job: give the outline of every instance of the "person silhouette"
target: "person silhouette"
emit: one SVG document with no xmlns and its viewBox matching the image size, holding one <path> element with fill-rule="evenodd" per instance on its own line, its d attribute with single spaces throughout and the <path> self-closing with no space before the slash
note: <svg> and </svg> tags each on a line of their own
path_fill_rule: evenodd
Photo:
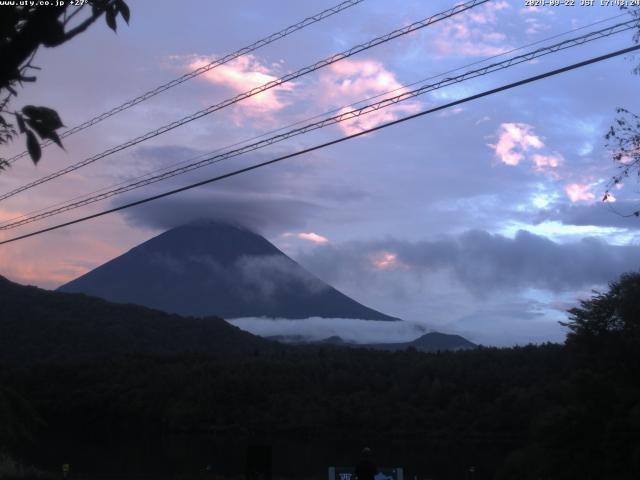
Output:
<svg viewBox="0 0 640 480">
<path fill-rule="evenodd" d="M 354 474 L 356 480 L 373 480 L 378 470 L 375 464 L 372 459 L 372 453 L 370 448 L 365 447 L 362 451 L 360 460 L 356 467 Z"/>
</svg>

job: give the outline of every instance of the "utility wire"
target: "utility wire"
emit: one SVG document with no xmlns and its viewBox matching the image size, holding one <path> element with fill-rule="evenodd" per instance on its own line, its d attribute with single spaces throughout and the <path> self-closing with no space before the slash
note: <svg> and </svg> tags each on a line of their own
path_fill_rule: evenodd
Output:
<svg viewBox="0 0 640 480">
<path fill-rule="evenodd" d="M 333 55 L 311 65 L 257 87 L 168 124 L 93 156 L 6 193 L 0 195 L 0 201 L 4 200 L 24 191 L 30 189 L 95 162 L 105 157 L 165 133 L 183 125 L 198 119 L 243 100 L 268 90 L 282 85 L 295 79 L 366 50 L 434 24 L 441 21 L 488 2 L 492 0 L 473 0 L 460 4 L 452 8 L 383 35 L 339 53 Z"/>
<path fill-rule="evenodd" d="M 628 11 L 611 17 L 607 18 L 527 44 L 456 68 L 436 75 L 431 76 L 361 100 L 292 123 L 234 143 L 198 155 L 187 159 L 121 182 L 95 190 L 49 206 L 34 210 L 0 222 L 0 230 L 18 220 L 24 219 L 57 207 L 64 206 L 72 202 L 94 196 L 98 194 L 154 175 L 184 165 L 229 149 L 291 128 L 309 121 L 348 109 L 352 109 L 358 105 L 399 91 L 404 91 L 409 87 L 421 84 L 426 82 L 476 65 L 485 63 L 491 60 L 553 40 L 618 18 L 631 15 Z"/>
<path fill-rule="evenodd" d="M 351 7 L 363 2 L 365 0 L 348 0 L 309 17 L 278 32 L 272 34 L 234 52 L 214 60 L 205 65 L 142 94 L 88 120 L 83 123 L 61 133 L 59 138 L 64 138 L 81 131 L 153 97 L 165 91 L 233 60 L 290 35 L 299 30 L 321 21 Z M 13 163 L 19 159 L 28 155 L 28 150 L 7 159 L 7 163 Z M 54 142 L 47 140 L 40 144 L 41 148 L 45 148 Z"/>
<path fill-rule="evenodd" d="M 446 75 L 457 72 L 476 65 L 482 64 L 494 59 L 519 51 L 589 28 L 626 16 L 630 16 L 631 12 L 626 12 L 610 17 L 545 38 L 474 62 L 463 65 L 454 69 L 407 84 L 401 86 L 334 109 L 289 124 L 219 148 L 161 168 L 130 179 L 95 190 L 49 206 L 34 210 L 0 222 L 0 230 L 6 225 L 15 221 L 32 216 L 38 213 L 64 205 L 77 200 L 83 199 L 114 188 L 154 175 L 226 150 L 291 128 L 319 118 L 348 109 L 352 109 L 361 104 L 399 91 L 404 91 L 409 88 Z"/>
<path fill-rule="evenodd" d="M 581 45 L 638 27 L 639 22 L 635 19 L 545 47 L 486 66 L 482 68 L 470 71 L 458 76 L 443 79 L 439 82 L 423 86 L 411 91 L 407 91 L 393 97 L 336 115 L 242 147 L 203 159 L 197 162 L 149 177 L 73 202 L 18 220 L 0 225 L 0 230 L 6 230 L 11 229 L 81 207 L 161 181 L 265 147 L 302 134 L 356 118 L 391 106 L 441 88 L 482 76 L 564 50 Z"/>
<path fill-rule="evenodd" d="M 318 150 L 395 125 L 449 108 L 544 79 L 606 60 L 640 50 L 640 44 L 600 56 L 518 81 L 455 101 L 389 122 L 343 137 L 250 166 L 153 196 L 70 221 L 56 225 L 27 234 L 0 241 L 0 245 L 11 243 L 65 227 L 86 221 L 153 201 L 251 171 L 295 157 Z"/>
</svg>

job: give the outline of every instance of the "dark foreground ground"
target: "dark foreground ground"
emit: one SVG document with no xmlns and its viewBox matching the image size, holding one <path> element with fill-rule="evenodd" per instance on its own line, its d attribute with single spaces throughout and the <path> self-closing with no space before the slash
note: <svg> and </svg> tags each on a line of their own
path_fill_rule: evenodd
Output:
<svg viewBox="0 0 640 480">
<path fill-rule="evenodd" d="M 327 466 L 354 465 L 362 446 L 372 447 L 379 466 L 405 467 L 405 478 L 527 480 L 637 480 L 640 464 L 640 274 L 634 272 L 569 312 L 567 343 L 505 349 L 483 348 L 455 352 L 425 353 L 412 348 L 393 352 L 325 346 L 285 347 L 237 330 L 219 319 L 185 319 L 138 307 L 114 305 L 86 297 L 45 292 L 4 282 L 6 291 L 0 308 L 0 426 L 0 453 L 60 479 L 62 463 L 71 464 L 71 480 L 152 476 L 159 479 L 178 479 L 204 475 L 231 478 L 244 474 L 248 445 L 271 445 L 273 453 L 273 473 L 276 478 L 326 478 Z"/>
<path fill-rule="evenodd" d="M 231 477 L 244 473 L 247 445 L 264 444 L 273 446 L 273 475 L 285 478 L 325 478 L 328 465 L 354 465 L 362 446 L 371 446 L 380 465 L 405 467 L 405 478 L 463 479 L 469 466 L 476 466 L 476 479 L 600 478 L 631 479 L 640 463 L 640 385 L 637 381 L 638 352 L 620 348 L 592 353 L 578 346 L 543 345 L 509 349 L 479 349 L 465 352 L 428 354 L 411 350 L 400 352 L 314 348 L 230 358 L 190 355 L 170 357 L 138 356 L 88 362 L 4 367 L 0 371 L 0 380 L 13 405 L 12 423 L 20 423 L 30 438 L 13 439 L 13 456 L 49 472 L 59 472 L 61 463 L 72 464 L 75 478 L 90 479 L 108 475 L 153 475 L 164 478 L 209 474 Z"/>
</svg>

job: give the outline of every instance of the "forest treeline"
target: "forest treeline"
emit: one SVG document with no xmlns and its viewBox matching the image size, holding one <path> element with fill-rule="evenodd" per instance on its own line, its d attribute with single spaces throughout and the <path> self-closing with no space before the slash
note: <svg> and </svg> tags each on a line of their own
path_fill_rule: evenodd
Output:
<svg viewBox="0 0 640 480">
<path fill-rule="evenodd" d="M 571 311 L 567 325 L 570 332 L 565 345 L 550 344 L 502 349 L 486 348 L 457 352 L 423 353 L 410 349 L 399 352 L 317 347 L 253 353 L 230 357 L 195 354 L 166 356 L 140 355 L 77 362 L 13 365 L 0 369 L 0 383 L 24 417 L 27 434 L 14 427 L 15 435 L 3 439 L 16 456 L 34 457 L 33 452 L 41 452 L 57 432 L 73 433 L 77 439 L 101 437 L 115 442 L 136 437 L 151 439 L 174 433 L 218 435 L 222 438 L 245 438 L 284 435 L 302 441 L 342 438 L 359 442 L 393 438 L 420 442 L 427 451 L 438 452 L 432 478 L 461 478 L 453 473 L 463 461 L 477 464 L 477 479 L 636 479 L 640 465 L 640 274 L 630 274 Z"/>
<path fill-rule="evenodd" d="M 255 350 L 266 351 L 282 349 L 280 344 L 263 339 L 241 330 L 218 317 L 184 317 L 130 304 L 118 304 L 81 294 L 73 294 L 48 291 L 35 287 L 18 285 L 0 276 L 0 362 L 23 364 L 32 363 L 56 363 L 68 361 L 78 362 L 101 358 L 113 358 L 132 353 L 171 355 L 187 352 L 226 356 L 249 353 Z"/>
</svg>

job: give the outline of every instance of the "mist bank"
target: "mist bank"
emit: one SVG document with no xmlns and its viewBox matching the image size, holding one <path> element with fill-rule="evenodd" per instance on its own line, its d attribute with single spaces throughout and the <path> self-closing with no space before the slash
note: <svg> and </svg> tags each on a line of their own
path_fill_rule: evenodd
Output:
<svg viewBox="0 0 640 480">
<path fill-rule="evenodd" d="M 296 320 L 281 318 L 250 317 L 227 320 L 233 325 L 247 332 L 263 337 L 272 337 L 276 336 L 293 337 L 310 342 L 323 340 L 332 337 L 339 337 L 348 342 L 359 344 L 393 343 L 408 342 L 416 339 L 432 330 L 426 325 L 415 322 L 380 322 L 348 318 L 331 318 L 311 317 L 306 319 Z"/>
</svg>

